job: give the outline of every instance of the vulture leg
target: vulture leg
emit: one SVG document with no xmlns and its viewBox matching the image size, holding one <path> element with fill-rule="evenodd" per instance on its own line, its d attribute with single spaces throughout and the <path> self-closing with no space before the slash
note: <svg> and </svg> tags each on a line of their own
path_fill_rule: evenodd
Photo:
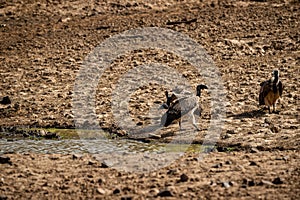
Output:
<svg viewBox="0 0 300 200">
<path fill-rule="evenodd" d="M 273 107 L 273 113 L 278 114 L 279 114 L 279 111 L 276 110 L 276 106 L 274 102 Z"/>
<path fill-rule="evenodd" d="M 182 130 L 181 121 L 181 119 L 179 119 L 179 122 L 178 120 L 180 130 Z"/>
<path fill-rule="evenodd" d="M 200 130 L 197 125 L 196 123 L 195 116 L 195 111 L 197 111 L 198 107 L 197 106 L 193 108 L 191 113 L 193 126 L 199 131 L 200 131 Z"/>
</svg>

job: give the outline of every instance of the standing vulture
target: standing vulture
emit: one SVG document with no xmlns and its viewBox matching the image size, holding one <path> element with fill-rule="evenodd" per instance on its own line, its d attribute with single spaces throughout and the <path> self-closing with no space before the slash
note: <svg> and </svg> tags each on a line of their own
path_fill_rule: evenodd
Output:
<svg viewBox="0 0 300 200">
<path fill-rule="evenodd" d="M 261 83 L 260 86 L 261 86 L 259 96 L 259 105 L 264 105 L 268 106 L 269 113 L 271 113 L 271 111 L 270 107 L 273 106 L 273 111 L 274 113 L 276 109 L 275 105 L 278 98 L 282 96 L 283 89 L 283 85 L 281 81 L 279 79 L 279 72 L 278 70 L 274 70 L 272 73 L 272 78 L 268 80 Z"/>
<path fill-rule="evenodd" d="M 199 98 L 201 95 L 201 90 L 204 89 L 208 89 L 206 85 L 198 85 L 196 91 L 196 96 L 187 96 L 179 98 L 174 98 L 172 97 L 173 96 L 169 97 L 166 92 L 168 110 L 166 112 L 162 117 L 161 120 L 161 125 L 165 126 L 166 127 L 170 125 L 173 121 L 177 121 L 178 119 L 180 130 L 181 128 L 181 117 L 190 112 L 191 112 L 192 119 L 193 125 L 197 130 L 200 130 L 196 124 L 196 122 L 194 114 L 196 113 L 201 114 L 201 109 L 198 104 Z"/>
</svg>

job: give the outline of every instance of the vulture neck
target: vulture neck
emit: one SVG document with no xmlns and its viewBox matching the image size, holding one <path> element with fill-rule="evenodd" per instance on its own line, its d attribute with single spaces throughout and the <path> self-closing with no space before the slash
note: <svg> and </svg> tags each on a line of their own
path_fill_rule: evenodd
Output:
<svg viewBox="0 0 300 200">
<path fill-rule="evenodd" d="M 201 89 L 199 90 L 197 90 L 197 92 L 196 96 L 200 97 L 201 95 Z"/>
<path fill-rule="evenodd" d="M 279 76 L 277 74 L 275 77 L 274 75 L 273 83 L 276 84 L 277 84 L 278 80 L 279 80 Z"/>
<path fill-rule="evenodd" d="M 274 75 L 273 84 L 273 91 L 276 92 L 277 92 L 277 85 L 279 80 L 279 76 L 277 74 L 275 77 Z"/>
<path fill-rule="evenodd" d="M 272 83 L 275 85 L 277 85 L 279 78 L 278 74 L 276 77 L 275 75 L 272 79 Z"/>
</svg>

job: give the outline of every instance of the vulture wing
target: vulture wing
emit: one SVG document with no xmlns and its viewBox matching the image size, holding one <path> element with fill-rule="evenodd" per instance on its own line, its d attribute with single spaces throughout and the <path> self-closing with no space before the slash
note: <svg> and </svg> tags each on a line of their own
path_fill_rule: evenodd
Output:
<svg viewBox="0 0 300 200">
<path fill-rule="evenodd" d="M 265 105 L 264 99 L 271 90 L 271 85 L 269 80 L 267 81 L 265 81 L 260 84 L 261 88 L 260 87 L 259 100 L 259 105 Z"/>
<path fill-rule="evenodd" d="M 172 122 L 181 118 L 181 116 L 185 115 L 186 114 L 194 108 L 198 103 L 198 98 L 196 97 L 184 97 L 177 100 L 173 103 L 162 117 L 161 120 L 161 125 L 167 126 L 171 124 Z"/>
</svg>

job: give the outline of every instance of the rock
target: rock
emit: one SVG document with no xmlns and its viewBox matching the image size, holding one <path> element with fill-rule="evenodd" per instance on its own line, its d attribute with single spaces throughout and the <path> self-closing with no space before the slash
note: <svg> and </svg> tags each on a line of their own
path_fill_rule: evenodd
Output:
<svg viewBox="0 0 300 200">
<path fill-rule="evenodd" d="M 182 174 L 180 177 L 179 183 L 180 182 L 184 182 L 188 181 L 189 177 L 185 174 Z"/>
<path fill-rule="evenodd" d="M 95 161 L 91 160 L 89 160 L 88 163 L 88 165 L 95 165 L 97 163 Z"/>
<path fill-rule="evenodd" d="M 227 130 L 226 133 L 231 134 L 236 134 L 237 133 L 236 130 Z"/>
<path fill-rule="evenodd" d="M 232 137 L 232 135 L 228 134 L 224 134 L 226 135 L 223 135 L 222 139 L 228 139 Z"/>
<path fill-rule="evenodd" d="M 263 180 L 257 185 L 273 185 L 273 183 L 269 181 Z"/>
<path fill-rule="evenodd" d="M 100 164 L 100 168 L 109 168 L 109 166 L 104 162 L 103 162 Z"/>
<path fill-rule="evenodd" d="M 99 183 L 97 184 L 100 184 L 105 183 L 105 179 L 99 178 L 97 182 Z"/>
<path fill-rule="evenodd" d="M 227 102 L 223 104 L 225 105 L 223 106 L 227 107 L 231 107 L 233 105 L 229 102 Z"/>
<path fill-rule="evenodd" d="M 228 188 L 231 187 L 230 183 L 228 182 L 222 182 L 222 187 Z"/>
<path fill-rule="evenodd" d="M 257 148 L 253 147 L 250 149 L 250 153 L 258 153 L 259 151 Z"/>
<path fill-rule="evenodd" d="M 243 179 L 243 183 L 242 183 L 244 187 L 249 186 L 250 187 L 255 186 L 255 184 L 254 180 Z"/>
<path fill-rule="evenodd" d="M 164 191 L 160 191 L 157 195 L 157 196 L 164 197 L 172 197 L 173 195 L 171 191 L 167 190 L 162 190 Z"/>
<path fill-rule="evenodd" d="M 217 184 L 217 183 L 211 180 L 210 182 L 210 186 L 216 186 Z"/>
<path fill-rule="evenodd" d="M 45 130 L 41 130 L 39 131 L 40 135 L 41 136 L 43 137 L 46 136 L 47 132 Z"/>
<path fill-rule="evenodd" d="M 11 101 L 9 97 L 7 96 L 5 96 L 5 98 L 4 96 L 0 102 L 0 104 L 6 105 L 11 104 Z"/>
<path fill-rule="evenodd" d="M 149 194 L 158 194 L 159 192 L 160 191 L 156 188 L 153 188 L 149 190 Z"/>
<path fill-rule="evenodd" d="M 0 164 L 7 164 L 12 165 L 12 163 L 9 157 L 6 157 L 0 156 Z"/>
<path fill-rule="evenodd" d="M 73 160 L 77 159 L 82 158 L 82 155 L 78 154 L 73 154 L 72 157 Z"/>
<path fill-rule="evenodd" d="M 282 158 L 284 161 L 288 161 L 289 160 L 289 156 L 285 156 Z"/>
<path fill-rule="evenodd" d="M 249 187 L 254 186 L 255 186 L 255 184 L 254 180 L 250 180 L 249 182 L 248 180 L 248 186 L 251 186 Z"/>
<path fill-rule="evenodd" d="M 224 163 L 227 165 L 231 165 L 232 163 L 232 161 L 228 160 Z"/>
<path fill-rule="evenodd" d="M 0 178 L 0 185 L 3 185 L 5 183 L 4 178 Z"/>
<path fill-rule="evenodd" d="M 222 163 L 218 163 L 218 164 L 212 166 L 212 168 L 221 168 L 222 167 Z"/>
<path fill-rule="evenodd" d="M 118 194 L 122 191 L 118 188 L 116 188 L 113 192 L 113 194 Z"/>
<path fill-rule="evenodd" d="M 100 188 L 97 188 L 97 192 L 100 194 L 105 194 L 106 193 L 104 189 Z"/>
<path fill-rule="evenodd" d="M 139 122 L 135 124 L 138 126 L 142 126 L 143 124 L 143 122 L 139 121 Z"/>
<path fill-rule="evenodd" d="M 258 166 L 258 164 L 254 161 L 250 161 L 250 166 Z"/>
<path fill-rule="evenodd" d="M 272 182 L 274 184 L 283 184 L 283 182 L 281 178 L 279 177 L 275 178 Z"/>
<path fill-rule="evenodd" d="M 149 133 L 149 138 L 154 139 L 160 139 L 161 137 L 161 135 L 158 135 L 153 133 Z"/>
<path fill-rule="evenodd" d="M 69 17 L 64 18 L 60 19 L 61 22 L 65 23 L 71 20 L 71 18 Z"/>
</svg>

